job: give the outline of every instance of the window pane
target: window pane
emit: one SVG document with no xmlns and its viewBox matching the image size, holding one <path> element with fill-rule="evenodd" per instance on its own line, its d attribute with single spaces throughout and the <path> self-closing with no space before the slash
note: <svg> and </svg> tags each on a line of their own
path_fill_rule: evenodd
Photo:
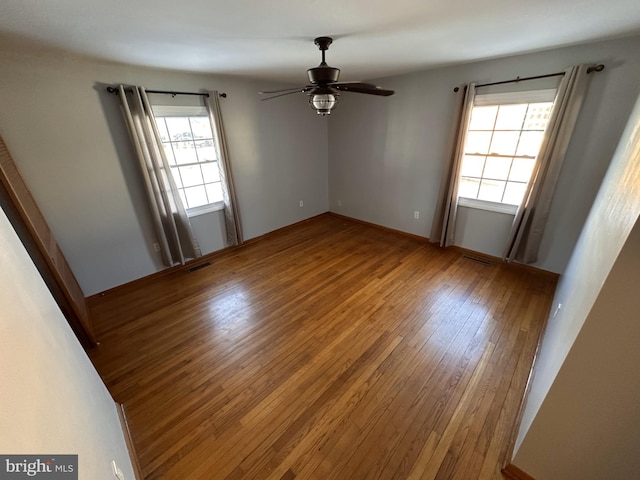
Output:
<svg viewBox="0 0 640 480">
<path fill-rule="evenodd" d="M 184 117 L 165 117 L 166 122 L 168 130 L 170 136 L 172 141 L 180 141 L 187 140 L 192 138 L 191 129 L 188 118 Z"/>
<path fill-rule="evenodd" d="M 198 159 L 196 153 L 193 142 L 176 142 L 172 144 L 174 153 L 178 164 L 197 163 Z"/>
<path fill-rule="evenodd" d="M 530 104 L 526 117 L 524 128 L 526 130 L 544 130 L 548 123 L 552 107 L 554 102 L 542 102 L 538 103 Z"/>
<path fill-rule="evenodd" d="M 502 181 L 491 180 L 487 180 L 483 179 L 480 184 L 480 188 L 477 199 L 496 202 L 501 202 L 506 182 Z"/>
<path fill-rule="evenodd" d="M 506 132 L 494 132 L 489 152 L 495 154 L 510 156 L 514 155 L 515 153 L 520 133 L 519 131 L 513 132 Z"/>
<path fill-rule="evenodd" d="M 544 135 L 544 131 L 529 131 L 525 132 L 522 132 L 519 144 L 517 150 L 516 154 L 520 156 L 530 156 L 535 157 L 538 155 L 540 148 Z"/>
<path fill-rule="evenodd" d="M 172 145 L 169 143 L 163 143 L 163 148 L 168 161 L 170 165 L 175 165 L 176 161 L 174 155 Z"/>
<path fill-rule="evenodd" d="M 211 139 L 196 139 L 194 141 L 197 149 L 207 148 L 212 148 L 213 146 L 213 140 Z"/>
<path fill-rule="evenodd" d="M 197 116 L 169 117 L 156 116 L 156 122 L 160 136 L 163 140 L 163 148 L 169 163 L 172 167 L 171 174 L 184 204 L 186 208 L 193 208 L 222 200 L 222 192 L 218 162 L 218 153 L 213 140 L 213 133 L 208 115 Z"/>
<path fill-rule="evenodd" d="M 200 161 L 208 161 L 217 160 L 217 154 L 216 150 L 213 146 L 212 140 L 206 140 L 208 141 L 198 142 L 197 154 Z M 204 145 L 208 143 L 208 145 Z"/>
<path fill-rule="evenodd" d="M 186 188 L 184 190 L 188 205 L 188 208 L 192 208 L 208 204 L 207 197 L 204 185 Z"/>
<path fill-rule="evenodd" d="M 461 177 L 458 188 L 458 197 L 474 198 L 473 199 L 477 198 L 478 191 L 480 183 L 479 179 Z"/>
<path fill-rule="evenodd" d="M 525 115 L 527 111 L 527 104 L 521 104 L 519 105 L 501 105 L 498 112 L 495 130 L 520 130 L 523 125 Z"/>
<path fill-rule="evenodd" d="M 219 167 L 217 163 L 208 163 L 206 164 L 202 164 L 202 172 L 204 180 L 204 183 L 210 183 L 220 181 Z"/>
<path fill-rule="evenodd" d="M 530 159 L 516 158 L 513 162 L 510 173 L 509 178 L 510 181 L 515 181 L 528 183 L 530 179 L 535 163 L 535 159 Z"/>
<path fill-rule="evenodd" d="M 482 156 L 466 155 L 463 158 L 461 169 L 461 175 L 467 177 L 481 177 L 483 171 L 485 159 L 486 157 Z"/>
<path fill-rule="evenodd" d="M 180 173 L 184 187 L 190 187 L 196 185 L 204 184 L 199 164 L 191 166 L 183 167 L 179 167 Z"/>
<path fill-rule="evenodd" d="M 195 139 L 212 139 L 212 133 L 208 117 L 190 117 L 192 131 Z"/>
<path fill-rule="evenodd" d="M 180 188 L 184 187 L 183 186 L 179 171 L 179 169 L 177 168 L 171 168 L 172 175 L 177 187 Z"/>
<path fill-rule="evenodd" d="M 487 201 L 516 205 L 520 204 L 535 166 L 540 147 L 544 139 L 544 131 L 548 124 L 554 102 L 535 102 L 474 107 L 466 134 L 464 153 L 460 170 L 459 197 L 474 198 Z"/>
<path fill-rule="evenodd" d="M 158 128 L 162 143 L 163 142 L 168 142 L 170 138 L 167 129 L 164 117 L 159 117 L 161 118 L 156 118 L 156 124 Z"/>
<path fill-rule="evenodd" d="M 522 201 L 526 188 L 526 184 L 522 183 L 516 183 L 508 182 L 506 186 L 503 202 L 504 203 L 515 205 L 520 205 Z"/>
<path fill-rule="evenodd" d="M 489 146 L 491 139 L 491 132 L 468 132 L 466 140 L 464 152 L 467 153 L 474 153 L 485 154 L 489 152 Z"/>
<path fill-rule="evenodd" d="M 501 180 L 507 180 L 508 177 L 512 159 L 503 157 L 487 157 L 487 159 L 483 175 L 484 178 L 496 179 Z"/>
<path fill-rule="evenodd" d="M 484 107 L 474 107 L 472 111 L 469 130 L 493 130 L 498 106 L 486 106 Z"/>
<path fill-rule="evenodd" d="M 210 204 L 215 202 L 222 201 L 223 199 L 221 184 L 220 182 L 205 185 L 209 201 Z"/>
</svg>

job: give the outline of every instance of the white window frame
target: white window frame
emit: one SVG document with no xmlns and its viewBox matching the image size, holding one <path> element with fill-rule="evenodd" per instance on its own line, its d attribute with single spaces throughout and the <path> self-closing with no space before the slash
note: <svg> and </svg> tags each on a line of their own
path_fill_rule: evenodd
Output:
<svg viewBox="0 0 640 480">
<path fill-rule="evenodd" d="M 486 106 L 492 106 L 553 102 L 555 99 L 557 89 L 553 88 L 549 89 L 543 89 L 496 93 L 476 94 L 473 107 Z M 515 215 L 520 205 L 516 205 L 473 198 L 458 196 L 458 206 L 466 207 L 506 214 Z M 469 125 L 464 128 L 468 131 Z"/>
<path fill-rule="evenodd" d="M 519 207 L 516 205 L 489 201 L 460 196 L 458 199 L 458 206 L 466 207 L 500 213 L 506 214 L 515 215 Z"/>
<path fill-rule="evenodd" d="M 154 105 L 152 107 L 155 117 L 201 117 L 205 116 L 210 122 L 211 119 L 205 106 L 186 106 L 164 105 Z M 221 200 L 209 204 L 198 206 L 199 207 L 186 208 L 187 215 L 190 217 L 194 217 L 217 211 L 224 210 L 224 202 Z M 218 158 L 217 163 L 221 160 Z M 173 176 L 173 168 L 171 172 Z M 213 131 L 212 132 L 212 139 L 213 137 Z M 210 126 L 213 129 L 213 125 Z"/>
</svg>

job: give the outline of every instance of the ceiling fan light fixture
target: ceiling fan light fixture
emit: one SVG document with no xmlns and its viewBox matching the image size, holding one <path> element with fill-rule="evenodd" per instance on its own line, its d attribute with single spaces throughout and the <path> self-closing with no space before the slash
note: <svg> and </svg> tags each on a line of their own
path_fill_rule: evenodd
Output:
<svg viewBox="0 0 640 480">
<path fill-rule="evenodd" d="M 317 114 L 322 115 L 329 115 L 338 102 L 339 95 L 331 93 L 322 93 L 318 94 L 314 94 L 310 95 L 309 100 L 311 107 L 315 110 Z"/>
</svg>

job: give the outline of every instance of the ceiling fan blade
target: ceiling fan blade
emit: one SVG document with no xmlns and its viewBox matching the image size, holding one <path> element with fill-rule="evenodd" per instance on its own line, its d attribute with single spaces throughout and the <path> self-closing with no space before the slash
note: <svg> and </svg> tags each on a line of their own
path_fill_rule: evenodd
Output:
<svg viewBox="0 0 640 480">
<path fill-rule="evenodd" d="M 343 82 L 331 84 L 331 87 L 341 91 L 357 93 L 361 93 L 382 96 L 389 96 L 395 93 L 393 90 L 386 90 L 372 84 L 359 82 Z"/>
<path fill-rule="evenodd" d="M 263 91 L 257 92 L 260 94 L 272 94 L 285 92 L 294 91 L 302 91 L 303 88 L 306 88 L 306 86 L 299 86 L 295 87 L 292 87 L 284 89 L 269 91 Z"/>
<path fill-rule="evenodd" d="M 302 88 L 299 88 L 293 91 L 289 91 L 284 93 L 282 93 L 265 98 L 262 98 L 261 101 L 264 101 L 279 97 L 293 94 L 298 93 L 304 93 L 311 89 L 311 87 L 306 87 Z M 266 92 L 259 92 L 262 93 L 268 93 Z"/>
</svg>

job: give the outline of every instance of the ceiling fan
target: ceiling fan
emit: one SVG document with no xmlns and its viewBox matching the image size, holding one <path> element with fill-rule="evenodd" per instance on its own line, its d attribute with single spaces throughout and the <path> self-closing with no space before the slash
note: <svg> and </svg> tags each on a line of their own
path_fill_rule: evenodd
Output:
<svg viewBox="0 0 640 480">
<path fill-rule="evenodd" d="M 361 93 L 382 96 L 389 96 L 394 94 L 394 90 L 386 90 L 369 83 L 355 82 L 338 82 L 340 69 L 329 66 L 325 60 L 325 52 L 334 40 L 329 37 L 318 37 L 314 41 L 322 53 L 322 60 L 319 66 L 307 70 L 310 85 L 295 87 L 279 90 L 258 92 L 262 94 L 273 94 L 271 96 L 262 100 L 267 100 L 296 93 L 306 93 L 309 97 L 309 102 L 319 115 L 328 115 L 338 102 L 339 94 L 343 92 Z"/>
</svg>

